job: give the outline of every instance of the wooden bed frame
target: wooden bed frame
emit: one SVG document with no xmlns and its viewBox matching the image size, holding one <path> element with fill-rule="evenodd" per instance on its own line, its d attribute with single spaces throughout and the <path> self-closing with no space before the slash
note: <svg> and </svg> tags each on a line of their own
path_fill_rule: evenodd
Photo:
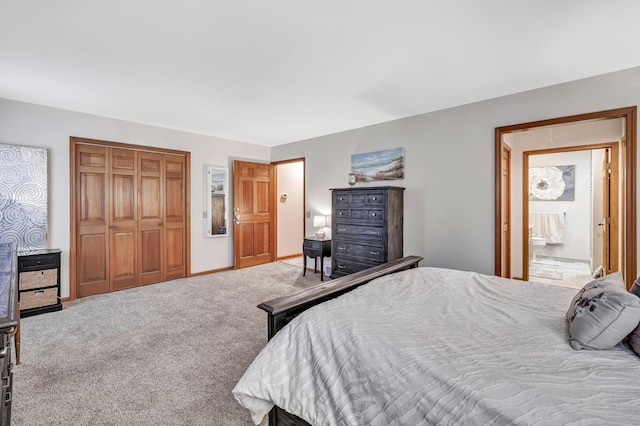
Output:
<svg viewBox="0 0 640 426">
<path fill-rule="evenodd" d="M 262 303 L 257 307 L 267 312 L 268 339 L 270 339 L 291 320 L 305 310 L 311 307 L 344 294 L 376 278 L 403 270 L 415 268 L 423 258 L 419 256 L 407 256 L 400 259 L 313 286 L 307 289 Z M 269 412 L 269 426 L 293 426 L 310 425 L 298 417 L 276 406 Z"/>
</svg>

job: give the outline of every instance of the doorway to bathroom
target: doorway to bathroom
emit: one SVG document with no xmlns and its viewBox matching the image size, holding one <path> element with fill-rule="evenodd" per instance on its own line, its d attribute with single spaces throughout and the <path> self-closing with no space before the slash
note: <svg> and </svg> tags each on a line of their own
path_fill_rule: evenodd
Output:
<svg viewBox="0 0 640 426">
<path fill-rule="evenodd" d="M 637 155 L 637 106 L 622 108 L 497 127 L 495 133 L 495 275 L 518 279 L 529 280 L 529 217 L 524 210 L 528 208 L 529 187 L 524 187 L 523 168 L 529 169 L 523 160 L 524 152 L 563 148 L 571 148 L 584 151 L 588 145 L 609 145 L 618 142 L 618 177 L 615 181 L 617 188 L 613 193 L 618 195 L 617 229 L 610 225 L 609 236 L 617 236 L 617 243 L 608 245 L 608 253 L 617 263 L 617 267 L 611 267 L 611 271 L 620 270 L 629 289 L 637 276 L 637 190 L 636 186 L 638 159 Z M 503 176 L 503 158 L 504 145 L 510 149 L 509 183 L 505 184 Z M 597 227 L 599 223 L 594 215 L 593 225 Z M 594 254 L 593 269 L 597 267 Z M 603 258 L 603 265 L 608 261 Z M 576 174 L 582 173 L 575 169 Z"/>
<path fill-rule="evenodd" d="M 524 198 L 523 215 L 528 226 L 527 261 L 528 280 L 569 287 L 580 288 L 593 279 L 593 274 L 605 274 L 618 270 L 618 244 L 619 202 L 618 189 L 619 163 L 618 142 L 523 152 L 523 187 L 528 188 L 528 196 Z"/>
</svg>

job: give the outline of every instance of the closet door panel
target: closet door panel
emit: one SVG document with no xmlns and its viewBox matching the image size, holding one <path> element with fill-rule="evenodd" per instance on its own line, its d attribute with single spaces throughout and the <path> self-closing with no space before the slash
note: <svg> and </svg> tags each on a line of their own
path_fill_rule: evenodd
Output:
<svg viewBox="0 0 640 426">
<path fill-rule="evenodd" d="M 138 237 L 138 253 L 141 263 L 139 274 L 139 284 L 148 284 L 164 281 L 162 252 L 163 242 L 162 236 L 163 220 L 162 200 L 163 188 L 162 169 L 163 165 L 162 154 L 140 152 L 139 156 L 138 219 L 139 232 Z"/>
<path fill-rule="evenodd" d="M 166 253 L 165 251 L 166 275 L 166 279 L 169 280 L 185 277 L 185 259 L 182 241 L 184 240 L 183 229 L 167 229 L 165 232 Z"/>
<path fill-rule="evenodd" d="M 111 248 L 110 266 L 111 274 L 111 291 L 132 287 L 136 286 L 135 261 L 135 232 L 129 231 L 112 231 L 110 244 Z"/>
<path fill-rule="evenodd" d="M 117 290 L 136 286 L 137 282 L 136 271 L 136 233 L 137 229 L 136 210 L 136 151 L 111 148 L 110 153 L 110 178 L 111 182 L 110 216 L 109 230 L 110 234 L 110 291 Z"/>
<path fill-rule="evenodd" d="M 165 213 L 163 230 L 164 234 L 164 247 L 165 279 L 167 280 L 186 277 L 186 260 L 185 231 L 186 227 L 185 210 L 185 157 L 172 155 L 164 155 L 164 209 Z"/>
<path fill-rule="evenodd" d="M 145 230 L 140 233 L 141 239 L 141 246 L 143 247 L 142 264 L 142 275 L 145 276 L 161 273 L 162 267 L 162 259 L 160 247 L 161 247 L 161 230 Z"/>
<path fill-rule="evenodd" d="M 76 222 L 76 290 L 78 297 L 102 293 L 109 291 L 109 266 L 107 260 L 107 254 L 109 250 L 109 243 L 107 235 L 108 225 L 107 205 L 108 201 L 107 196 L 109 189 L 107 177 L 108 165 L 107 149 L 102 147 L 83 145 L 76 145 L 75 166 L 75 189 L 77 196 L 75 216 Z"/>
<path fill-rule="evenodd" d="M 79 284 L 79 297 L 108 292 L 107 270 L 108 271 L 106 260 L 107 256 L 106 249 L 108 245 L 105 234 L 96 233 L 98 234 L 85 234 L 79 236 L 77 247 L 78 261 L 77 279 Z"/>
</svg>

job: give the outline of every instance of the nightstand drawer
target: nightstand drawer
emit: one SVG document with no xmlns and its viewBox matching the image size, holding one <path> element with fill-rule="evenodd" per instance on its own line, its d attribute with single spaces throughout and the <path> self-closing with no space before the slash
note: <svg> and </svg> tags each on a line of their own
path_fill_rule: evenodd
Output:
<svg viewBox="0 0 640 426">
<path fill-rule="evenodd" d="M 39 290 L 33 290 L 22 292 L 20 292 L 20 306 L 21 310 L 43 307 L 57 304 L 58 298 L 58 289 L 55 287 Z"/>
<path fill-rule="evenodd" d="M 19 290 L 24 290 L 55 286 L 57 285 L 58 273 L 58 268 L 46 269 L 42 270 L 21 272 L 19 275 Z"/>
<path fill-rule="evenodd" d="M 19 256 L 19 270 L 23 271 L 31 269 L 38 269 L 36 270 L 51 268 L 57 268 L 58 264 L 59 254 L 44 254 L 46 255 L 23 256 Z"/>
<path fill-rule="evenodd" d="M 309 257 L 311 258 L 318 257 L 322 256 L 322 249 L 312 249 L 306 248 L 308 249 L 304 249 L 304 255 Z"/>
<path fill-rule="evenodd" d="M 321 250 L 322 248 L 322 241 L 318 240 L 313 240 L 305 239 L 303 245 L 303 249 L 306 251 L 310 249 L 314 249 Z"/>
</svg>

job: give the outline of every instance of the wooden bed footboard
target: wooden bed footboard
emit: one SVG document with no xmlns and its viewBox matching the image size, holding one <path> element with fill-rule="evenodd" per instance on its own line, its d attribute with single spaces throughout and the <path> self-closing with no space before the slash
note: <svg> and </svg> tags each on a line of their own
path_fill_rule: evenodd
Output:
<svg viewBox="0 0 640 426">
<path fill-rule="evenodd" d="M 305 310 L 311 307 L 344 294 L 376 278 L 400 271 L 417 267 L 423 257 L 411 255 L 397 260 L 373 267 L 342 277 L 315 285 L 304 290 L 261 303 L 258 307 L 268 313 L 268 339 L 270 339 L 282 328 L 296 316 Z"/>
<path fill-rule="evenodd" d="M 300 313 L 311 307 L 344 294 L 376 278 L 403 270 L 415 268 L 423 258 L 419 256 L 407 256 L 400 259 L 319 284 L 298 292 L 261 303 L 258 307 L 268 313 L 268 339 L 272 338 L 275 334 Z M 298 417 L 276 406 L 269 412 L 269 426 L 309 426 L 309 424 Z"/>
</svg>

